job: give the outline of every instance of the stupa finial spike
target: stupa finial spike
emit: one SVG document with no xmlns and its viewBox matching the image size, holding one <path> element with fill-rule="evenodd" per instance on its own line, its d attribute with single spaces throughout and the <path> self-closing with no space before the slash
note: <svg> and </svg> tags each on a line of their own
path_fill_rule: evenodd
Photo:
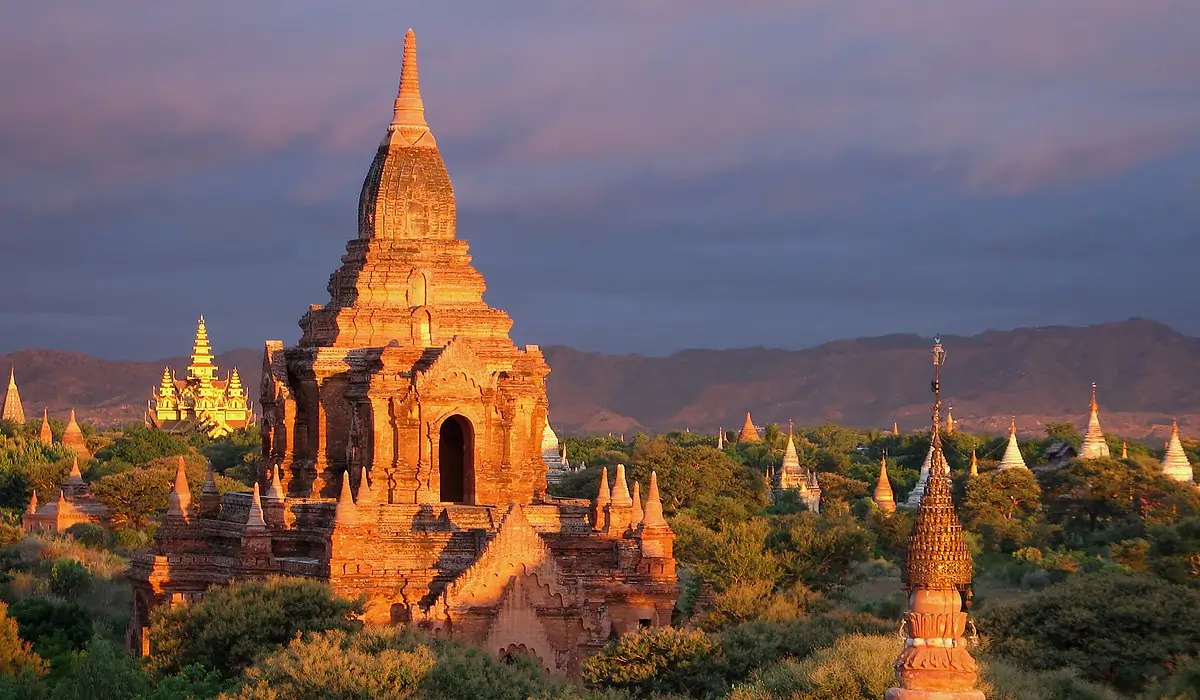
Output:
<svg viewBox="0 0 1200 700">
<path fill-rule="evenodd" d="M 392 132 L 401 127 L 417 127 L 428 131 L 428 125 L 425 119 L 423 102 L 420 93 L 415 32 L 410 27 L 405 34 L 400 82 L 394 106 L 394 116 L 388 131 Z"/>
</svg>

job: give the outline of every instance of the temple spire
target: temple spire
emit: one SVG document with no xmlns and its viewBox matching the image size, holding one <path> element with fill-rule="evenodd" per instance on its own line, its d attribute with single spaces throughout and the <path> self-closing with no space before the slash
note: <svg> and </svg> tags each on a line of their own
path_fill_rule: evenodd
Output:
<svg viewBox="0 0 1200 700">
<path fill-rule="evenodd" d="M 1177 419 L 1173 421 L 1171 435 L 1169 439 L 1162 463 L 1163 475 L 1178 482 L 1191 484 L 1195 482 L 1193 469 L 1181 444 Z"/>
<path fill-rule="evenodd" d="M 978 467 L 978 462 L 976 450 L 973 447 L 972 451 L 971 460 L 969 470 L 969 476 L 974 477 L 979 475 Z"/>
<path fill-rule="evenodd" d="M 84 482 L 79 465 L 78 456 L 74 456 L 72 466 L 69 472 L 66 483 L 73 486 L 85 484 Z"/>
<path fill-rule="evenodd" d="M 900 436 L 900 430 L 898 427 L 898 422 L 894 422 L 893 424 L 892 431 L 892 435 L 895 436 Z"/>
<path fill-rule="evenodd" d="M 1129 459 L 1127 442 L 1123 440 L 1122 445 L 1121 459 Z"/>
<path fill-rule="evenodd" d="M 43 420 L 39 432 L 39 441 L 45 445 L 51 445 L 53 441 L 53 435 L 48 418 L 48 409 L 44 407 Z"/>
<path fill-rule="evenodd" d="M 719 430 L 718 434 L 717 449 L 720 450 L 724 450 L 725 444 L 725 432 L 722 426 Z"/>
<path fill-rule="evenodd" d="M 1011 419 L 1009 431 L 1008 442 L 1003 456 L 999 465 L 999 469 L 1022 468 L 1028 468 L 1023 458 L 1019 448 L 1016 432 L 1015 416 Z"/>
<path fill-rule="evenodd" d="M 266 496 L 268 499 L 281 501 L 285 499 L 279 475 L 280 466 L 276 465 L 272 472 L 272 476 Z"/>
<path fill-rule="evenodd" d="M 1099 408 L 1097 400 L 1097 385 L 1093 383 L 1088 427 L 1080 451 L 1080 457 L 1087 459 L 1100 458 L 1106 458 L 1110 456 L 1110 451 L 1101 428 L 1098 416 Z"/>
<path fill-rule="evenodd" d="M 643 529 L 648 529 L 661 527 L 666 529 L 667 525 L 663 512 L 656 472 L 652 470 L 651 474 L 647 499 L 644 510 L 642 525 Z"/>
<path fill-rule="evenodd" d="M 62 439 L 62 445 L 73 451 L 78 456 L 86 460 L 91 458 L 90 452 L 88 451 L 85 438 L 79 425 L 76 419 L 76 414 L 74 408 L 71 408 L 68 421 L 66 425 Z"/>
<path fill-rule="evenodd" d="M 187 480 L 185 459 L 181 455 L 177 461 L 177 468 L 173 486 L 168 498 L 169 503 L 167 513 L 168 517 L 175 517 L 187 520 L 189 516 L 188 512 L 191 502 L 191 495 Z"/>
<path fill-rule="evenodd" d="M 253 487 L 251 504 L 245 526 L 245 531 L 250 532 L 259 532 L 267 530 L 267 525 L 265 521 L 261 495 L 259 484 L 256 482 Z"/>
<path fill-rule="evenodd" d="M 762 439 L 753 423 L 750 412 L 747 411 L 743 427 L 738 435 L 738 442 L 748 444 L 761 443 Z"/>
<path fill-rule="evenodd" d="M 612 489 L 610 501 L 611 505 L 615 506 L 624 507 L 632 506 L 632 498 L 629 491 L 624 464 L 618 464 L 616 468 L 616 474 Z"/>
<path fill-rule="evenodd" d="M 342 482 L 338 497 L 335 514 L 335 526 L 350 525 L 358 524 L 358 515 L 357 508 L 352 496 L 349 474 L 349 470 L 344 470 Z"/>
<path fill-rule="evenodd" d="M 3 402 L 3 406 L 0 410 L 0 419 L 13 422 L 19 424 L 24 424 L 26 420 L 18 388 L 15 379 L 15 367 L 10 368 L 10 378 Z"/>
<path fill-rule="evenodd" d="M 36 489 L 32 492 L 29 503 L 27 507 L 26 513 L 31 514 L 35 514 L 38 507 L 38 502 Z"/>
<path fill-rule="evenodd" d="M 973 577 L 972 562 L 952 500 L 949 470 L 942 452 L 938 421 L 940 402 L 940 368 L 946 355 L 937 337 L 934 349 L 935 378 L 932 385 L 934 396 L 932 431 L 933 455 L 928 486 L 920 502 L 902 570 L 903 582 L 910 595 L 901 630 L 906 639 L 904 649 L 894 663 L 899 687 L 887 690 L 885 700 L 915 700 L 936 697 L 946 700 L 983 700 L 983 693 L 974 689 L 978 677 L 977 664 L 970 655 L 964 638 L 967 616 L 962 610 L 961 589 L 970 585 Z"/>
<path fill-rule="evenodd" d="M 873 495 L 873 499 L 877 506 L 886 514 L 892 514 L 896 509 L 896 504 L 894 498 L 894 494 L 887 473 L 887 459 L 885 453 L 881 458 L 879 476 Z"/>
<path fill-rule="evenodd" d="M 633 507 L 631 525 L 635 528 L 640 524 L 644 516 L 644 510 L 641 499 L 640 490 L 640 482 L 634 480 L 632 493 Z"/>
<path fill-rule="evenodd" d="M 948 436 L 954 433 L 956 429 L 956 423 L 953 414 L 953 408 L 951 404 L 947 409 L 946 423 L 946 427 L 945 431 Z"/>
<path fill-rule="evenodd" d="M 400 84 L 394 104 L 394 117 L 388 128 L 389 135 L 401 135 L 405 145 L 418 145 L 432 147 L 436 145 L 425 118 L 423 101 L 420 92 L 415 32 L 411 28 L 405 33 Z"/>
</svg>

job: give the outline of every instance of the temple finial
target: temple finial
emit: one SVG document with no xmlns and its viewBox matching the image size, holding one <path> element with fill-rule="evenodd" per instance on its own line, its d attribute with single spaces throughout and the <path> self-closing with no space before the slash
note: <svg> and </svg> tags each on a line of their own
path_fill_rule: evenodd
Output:
<svg viewBox="0 0 1200 700">
<path fill-rule="evenodd" d="M 614 506 L 628 507 L 632 505 L 632 498 L 629 491 L 626 474 L 625 464 L 618 464 L 616 468 L 616 474 L 611 493 L 610 503 Z"/>
<path fill-rule="evenodd" d="M 172 490 L 169 495 L 168 516 L 172 516 L 187 519 L 191 501 L 191 495 L 187 480 L 185 457 L 178 456 L 177 469 Z"/>
<path fill-rule="evenodd" d="M 973 477 L 979 474 L 978 468 L 978 464 L 977 455 L 976 449 L 973 448 L 969 470 L 969 475 Z"/>
<path fill-rule="evenodd" d="M 640 482 L 634 480 L 632 493 L 633 507 L 631 521 L 631 526 L 635 528 L 640 524 L 644 517 L 644 511 L 640 491 Z"/>
<path fill-rule="evenodd" d="M 743 427 L 738 435 L 738 440 L 739 444 L 743 443 L 748 444 L 761 443 L 762 439 L 754 425 L 750 412 L 747 411 Z"/>
<path fill-rule="evenodd" d="M 252 500 L 245 527 L 245 531 L 264 531 L 268 528 L 265 521 L 261 495 L 259 484 L 256 482 L 253 487 L 252 494 Z"/>
<path fill-rule="evenodd" d="M 609 485 L 607 467 L 602 467 L 601 477 L 597 497 L 597 505 L 605 505 L 611 503 L 611 491 Z"/>
<path fill-rule="evenodd" d="M 428 132 L 428 125 L 425 119 L 423 102 L 420 94 L 415 33 L 411 28 L 405 33 L 401 77 L 398 91 L 394 106 L 394 116 L 388 131 L 393 132 L 402 127 L 415 127 Z M 410 144 L 416 140 L 410 136 Z"/>
<path fill-rule="evenodd" d="M 352 496 L 349 474 L 349 470 L 344 470 L 341 488 L 339 492 L 335 513 L 335 526 L 344 525 L 353 525 L 358 523 L 358 515 L 357 508 Z"/>
<path fill-rule="evenodd" d="M 883 513 L 888 514 L 894 513 L 897 507 L 894 498 L 894 493 L 887 474 L 887 457 L 885 452 L 881 457 L 879 475 L 877 483 L 873 493 L 873 500 Z"/>
<path fill-rule="evenodd" d="M 1172 430 L 1167 445 L 1162 463 L 1162 473 L 1168 478 L 1182 483 L 1195 484 L 1194 472 L 1181 443 L 1178 423 L 1176 419 L 1172 425 Z"/>
<path fill-rule="evenodd" d="M 644 510 L 642 522 L 643 529 L 647 529 L 659 527 L 667 527 L 663 511 L 656 472 L 652 471 L 651 473 L 647 499 Z"/>
</svg>

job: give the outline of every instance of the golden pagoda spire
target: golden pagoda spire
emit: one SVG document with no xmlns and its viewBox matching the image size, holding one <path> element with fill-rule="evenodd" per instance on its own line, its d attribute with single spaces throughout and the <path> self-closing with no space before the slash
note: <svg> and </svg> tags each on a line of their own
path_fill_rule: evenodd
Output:
<svg viewBox="0 0 1200 700">
<path fill-rule="evenodd" d="M 1097 400 L 1097 385 L 1093 381 L 1089 421 L 1083 442 L 1080 451 L 1080 457 L 1087 459 L 1096 458 L 1106 458 L 1110 456 L 1110 451 L 1101 428 L 1098 416 L 1099 408 Z"/>
<path fill-rule="evenodd" d="M 762 439 L 753 423 L 750 412 L 747 412 L 743 426 L 738 436 L 738 440 L 739 444 L 744 443 L 746 444 L 761 443 Z"/>
<path fill-rule="evenodd" d="M 217 369 L 214 360 L 204 317 L 200 316 L 198 320 L 191 358 L 191 363 L 188 368 L 188 378 L 197 380 L 202 384 L 208 384 L 214 380 Z"/>
<path fill-rule="evenodd" d="M 873 499 L 877 506 L 886 514 L 892 514 L 897 508 L 894 498 L 894 494 L 887 473 L 887 459 L 885 454 L 881 455 L 879 477 L 873 495 Z"/>
<path fill-rule="evenodd" d="M 725 446 L 725 432 L 723 427 L 719 428 L 717 446 L 717 450 L 723 450 Z"/>
<path fill-rule="evenodd" d="M 1122 444 L 1122 448 L 1121 459 L 1129 459 L 1128 451 L 1127 442 L 1123 440 Z"/>
<path fill-rule="evenodd" d="M 229 397 L 239 397 L 244 396 L 245 392 L 242 384 L 238 370 L 235 367 L 231 372 L 226 389 L 226 392 Z"/>
<path fill-rule="evenodd" d="M 973 447 L 969 471 L 969 476 L 973 477 L 979 475 L 978 467 L 978 463 L 976 449 Z"/>
<path fill-rule="evenodd" d="M 18 388 L 15 379 L 15 367 L 10 368 L 10 378 L 0 414 L 0 419 L 19 424 L 24 424 L 26 419 Z"/>
<path fill-rule="evenodd" d="M 53 435 L 48 418 L 48 409 L 44 407 L 43 420 L 39 432 L 39 441 L 44 445 L 51 445 L 53 441 Z"/>
<path fill-rule="evenodd" d="M 893 436 L 898 436 L 902 433 L 900 433 L 900 429 L 898 427 L 898 422 L 894 422 L 893 424 L 892 433 Z"/>
<path fill-rule="evenodd" d="M 953 408 L 951 404 L 947 409 L 946 426 L 946 434 L 949 435 L 954 433 L 956 429 L 956 423 L 953 417 Z"/>
<path fill-rule="evenodd" d="M 63 433 L 62 441 L 62 445 L 75 452 L 76 455 L 86 460 L 91 458 L 90 452 L 88 451 L 85 438 L 79 425 L 76 419 L 76 414 L 73 407 L 69 414 L 69 418 Z"/>
<path fill-rule="evenodd" d="M 885 700 L 920 700 L 935 696 L 944 700 L 983 700 L 983 694 L 974 688 L 978 678 L 977 665 L 967 649 L 964 637 L 968 614 L 962 611 L 961 589 L 970 585 L 972 578 L 972 563 L 952 500 L 949 470 L 942 449 L 939 426 L 940 392 L 940 368 L 946 357 L 939 338 L 935 338 L 934 354 L 935 378 L 932 384 L 934 399 L 932 429 L 932 464 L 928 484 L 917 511 L 915 525 L 909 539 L 902 575 L 905 586 L 910 594 L 902 628 L 907 643 L 894 664 L 900 687 L 887 690 Z"/>
</svg>

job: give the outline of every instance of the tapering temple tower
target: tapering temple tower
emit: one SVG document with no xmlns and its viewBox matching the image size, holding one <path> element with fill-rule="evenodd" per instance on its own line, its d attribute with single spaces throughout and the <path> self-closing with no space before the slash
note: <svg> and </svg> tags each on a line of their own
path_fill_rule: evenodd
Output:
<svg viewBox="0 0 1200 700">
<path fill-rule="evenodd" d="M 738 444 L 752 444 L 761 443 L 762 439 L 753 422 L 750 412 L 747 412 L 743 426 L 738 434 Z"/>
<path fill-rule="evenodd" d="M 1110 456 L 1110 451 L 1101 428 L 1098 416 L 1099 408 L 1097 400 L 1097 385 L 1092 383 L 1092 397 L 1090 407 L 1090 413 L 1088 425 L 1080 451 L 1080 457 L 1085 459 L 1106 458 Z"/>
<path fill-rule="evenodd" d="M 72 408 L 69 414 L 69 418 L 65 428 L 62 439 L 62 445 L 75 453 L 77 457 L 86 461 L 91 459 L 91 454 L 86 445 L 86 441 L 81 429 L 76 419 L 75 410 Z"/>
<path fill-rule="evenodd" d="M 972 449 L 971 461 L 969 468 L 969 476 L 974 477 L 979 475 L 977 454 L 975 449 Z"/>
<path fill-rule="evenodd" d="M 43 419 L 39 432 L 39 441 L 44 445 L 51 445 L 53 442 L 53 435 L 51 427 L 49 423 L 48 414 L 48 409 L 44 408 Z"/>
<path fill-rule="evenodd" d="M 552 498 L 546 493 L 547 366 L 538 346 L 515 347 L 508 315 L 484 302 L 485 280 L 471 263 L 467 242 L 457 238 L 454 190 L 425 116 L 418 80 L 415 36 L 410 29 L 404 38 L 403 65 L 392 118 L 361 187 L 356 232 L 328 283 L 329 301 L 304 313 L 298 346 L 266 342 L 260 391 L 263 468 L 257 483 L 259 494 L 225 493 L 215 515 L 207 504 L 188 523 L 157 538 L 155 553 L 136 556 L 130 567 L 135 600 L 128 644 L 142 650 L 152 608 L 200 596 L 210 584 L 275 573 L 324 579 L 338 593 L 369 598 L 363 618 L 371 624 L 407 624 L 476 644 L 497 655 L 530 654 L 552 673 L 573 674 L 614 636 L 669 624 L 678 592 L 671 541 L 654 476 L 640 524 L 622 467 L 611 490 L 603 483 L 595 502 Z"/>
<path fill-rule="evenodd" d="M 953 414 L 953 406 L 947 406 L 946 425 L 946 434 L 950 435 L 954 433 L 956 429 L 956 423 Z"/>
<path fill-rule="evenodd" d="M 1174 421 L 1172 427 L 1171 435 L 1169 439 L 1162 463 L 1163 475 L 1175 481 L 1191 484 L 1195 484 L 1194 472 L 1180 441 L 1178 422 Z"/>
<path fill-rule="evenodd" d="M 1008 442 L 1005 451 L 998 468 L 1000 469 L 1021 468 L 1029 469 L 1020 451 L 1016 432 L 1015 417 L 1012 417 L 1010 424 Z"/>
<path fill-rule="evenodd" d="M 885 700 L 984 700 L 983 692 L 974 689 L 978 679 L 978 666 L 968 651 L 965 636 L 968 615 L 963 610 L 961 591 L 972 584 L 972 563 L 952 499 L 949 468 L 942 451 L 938 416 L 940 404 L 940 369 L 946 356 L 939 339 L 935 339 L 934 358 L 935 371 L 931 470 L 928 486 L 918 508 L 914 528 L 910 536 L 902 574 L 909 598 L 901 629 L 906 639 L 905 647 L 894 663 L 899 687 L 887 690 Z"/>
<path fill-rule="evenodd" d="M 887 474 L 887 460 L 886 454 L 881 457 L 879 475 L 877 483 L 873 493 L 873 500 L 880 509 L 886 514 L 890 514 L 896 511 L 897 506 L 894 499 L 894 493 Z"/>
<path fill-rule="evenodd" d="M 15 381 L 15 368 L 10 368 L 10 377 L 7 389 L 4 398 L 2 409 L 0 409 L 0 420 L 10 421 L 19 424 L 24 424 L 26 419 L 22 403 L 17 385 Z"/>
<path fill-rule="evenodd" d="M 146 425 L 174 433 L 202 432 L 211 437 L 221 437 L 252 423 L 253 416 L 247 396 L 236 367 L 225 380 L 217 378 L 218 369 L 211 346 L 205 320 L 202 315 L 198 320 L 190 362 L 184 380 L 177 379 L 170 368 L 165 368 L 158 387 L 154 390 L 147 409 Z"/>
<path fill-rule="evenodd" d="M 893 436 L 900 436 L 900 430 L 898 426 L 898 422 L 894 422 L 891 432 Z"/>
<path fill-rule="evenodd" d="M 725 432 L 722 426 L 719 430 L 717 438 L 717 450 L 724 450 L 725 446 Z"/>
<path fill-rule="evenodd" d="M 808 509 L 814 512 L 820 512 L 820 488 L 807 470 L 800 465 L 798 455 L 794 441 L 794 426 L 789 419 L 789 429 L 788 438 L 781 467 L 775 474 L 772 492 L 772 499 L 789 490 L 796 491 L 802 501 Z"/>
</svg>

